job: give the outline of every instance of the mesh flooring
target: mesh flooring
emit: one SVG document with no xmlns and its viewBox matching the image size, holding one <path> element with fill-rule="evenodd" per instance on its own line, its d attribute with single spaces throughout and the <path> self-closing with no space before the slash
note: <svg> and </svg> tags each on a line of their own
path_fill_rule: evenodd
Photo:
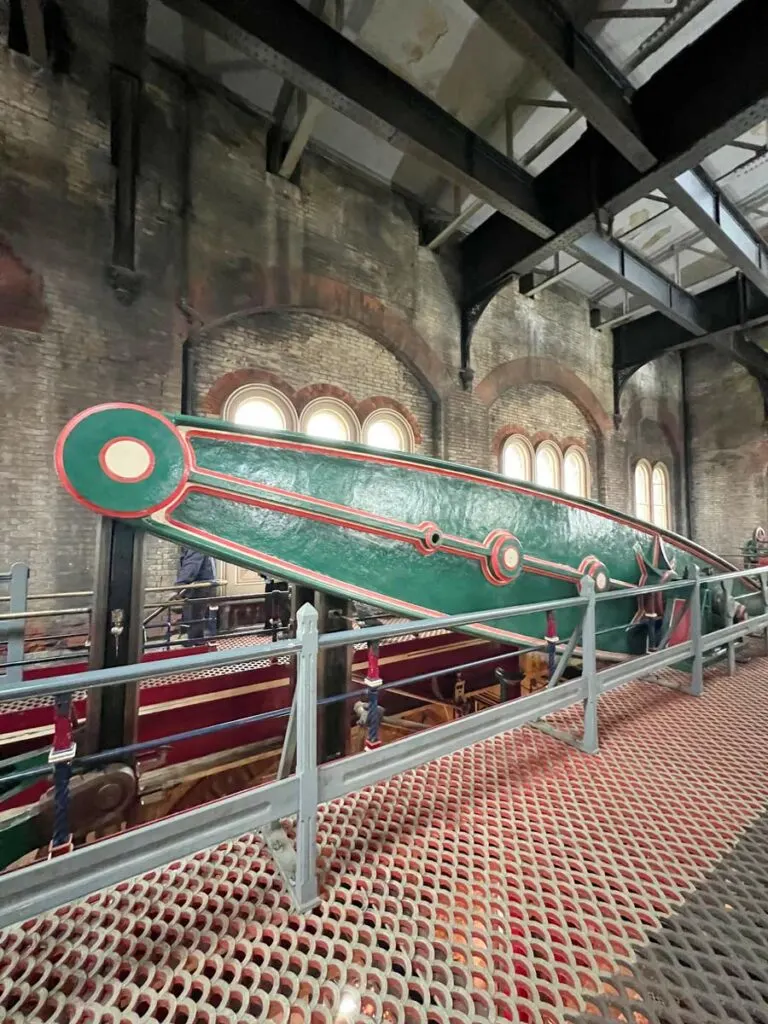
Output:
<svg viewBox="0 0 768 1024">
<path fill-rule="evenodd" d="M 170 1022 L 178 1024 L 221 1024 L 237 1021 L 463 1024 L 496 1020 L 540 1024 L 577 1020 L 623 1020 L 638 1024 L 691 1024 L 716 1019 L 759 1020 L 745 1015 L 758 981 L 742 992 L 732 981 L 720 1000 L 666 1016 L 647 1007 L 652 997 L 664 1008 L 677 982 L 692 1000 L 690 978 L 668 961 L 674 982 L 657 965 L 672 954 L 674 939 L 656 939 L 657 959 L 650 961 L 649 936 L 690 935 L 701 926 L 685 924 L 685 902 L 762 812 L 767 802 L 768 664 L 757 660 L 730 678 L 709 673 L 705 697 L 697 700 L 657 686 L 633 684 L 606 696 L 601 706 L 602 754 L 590 758 L 533 730 L 518 730 L 324 807 L 319 824 L 324 890 L 322 908 L 304 919 L 292 914 L 288 898 L 257 836 L 245 837 L 0 935 L 0 1019 L 15 1022 Z M 758 947 L 725 928 L 721 907 L 717 923 L 722 962 L 740 963 Z M 759 896 L 764 899 L 764 873 L 752 873 Z M 661 974 L 634 975 L 646 963 Z M 739 1011 L 718 1018 L 721 1003 Z"/>
<path fill-rule="evenodd" d="M 604 992 L 590 998 L 589 1013 L 571 1018 L 577 1024 L 602 1024 L 606 1019 L 661 1024 L 706 1024 L 711 1021 L 743 1022 L 747 1024 L 768 1024 L 768 816 L 763 815 L 679 909 L 659 930 L 649 935 L 649 944 L 638 951 L 636 962 L 621 964 L 618 973 L 604 981 Z"/>
</svg>

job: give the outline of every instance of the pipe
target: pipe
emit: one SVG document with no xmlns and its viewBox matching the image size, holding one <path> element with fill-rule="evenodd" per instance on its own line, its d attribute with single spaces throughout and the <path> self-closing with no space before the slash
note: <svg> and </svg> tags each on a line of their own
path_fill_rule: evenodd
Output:
<svg viewBox="0 0 768 1024">
<path fill-rule="evenodd" d="M 688 534 L 691 539 L 694 535 L 695 518 L 694 478 L 693 469 L 693 434 L 689 388 L 690 366 L 690 353 L 683 349 L 680 354 L 681 378 L 681 411 L 683 431 L 683 472 L 685 484 L 685 516 Z"/>
<path fill-rule="evenodd" d="M 224 585 L 228 582 L 224 579 L 216 579 L 211 581 L 195 582 L 188 584 L 177 584 L 169 586 L 144 587 L 144 593 L 155 593 L 170 592 L 198 588 L 205 586 L 215 586 Z M 76 591 L 31 595 L 27 597 L 27 601 L 54 600 L 69 598 L 92 597 L 94 592 L 90 591 Z M 7 596 L 0 596 L 0 602 L 7 602 L 11 599 Z M 238 595 L 237 599 L 246 600 L 245 596 Z M 254 595 L 256 600 L 261 595 Z M 222 600 L 234 600 L 235 598 L 229 599 L 225 598 Z M 0 575 L 0 580 L 6 578 Z"/>
<path fill-rule="evenodd" d="M 190 286 L 190 216 L 192 208 L 192 113 L 191 109 L 195 96 L 195 88 L 187 75 L 184 81 L 184 97 L 182 105 L 182 135 L 180 151 L 180 268 L 179 272 L 180 308 L 187 314 Z M 181 381 L 180 410 L 182 414 L 190 415 L 194 414 L 194 357 L 192 335 L 193 328 L 191 324 L 182 345 L 181 360 Z"/>
<path fill-rule="evenodd" d="M 33 611 L 5 612 L 0 614 L 0 622 L 40 618 L 52 616 L 59 616 L 81 614 L 87 614 L 91 612 L 91 607 L 79 607 L 81 608 L 48 609 Z"/>
</svg>

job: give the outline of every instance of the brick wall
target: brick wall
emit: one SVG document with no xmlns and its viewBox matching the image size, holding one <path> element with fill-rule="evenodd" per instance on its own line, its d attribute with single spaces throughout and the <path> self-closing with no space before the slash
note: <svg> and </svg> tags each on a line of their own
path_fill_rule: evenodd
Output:
<svg viewBox="0 0 768 1024">
<path fill-rule="evenodd" d="M 50 460 L 57 433 L 72 414 L 101 400 L 136 400 L 174 412 L 180 405 L 180 343 L 187 329 L 176 302 L 185 296 L 196 320 L 194 404 L 203 413 L 212 387 L 238 370 L 275 375 L 294 391 L 324 384 L 343 389 L 356 404 L 377 396 L 403 403 L 419 430 L 421 450 L 475 466 L 496 467 L 495 438 L 509 424 L 565 442 L 580 441 L 590 457 L 593 496 L 619 508 L 631 508 L 630 463 L 641 456 L 669 459 L 675 481 L 680 477 L 681 453 L 670 441 L 680 429 L 679 367 L 675 356 L 637 374 L 626 390 L 621 428 L 613 423 L 610 338 L 589 328 L 587 306 L 549 290 L 529 300 L 511 284 L 491 303 L 478 324 L 473 343 L 474 391 L 460 387 L 456 263 L 450 251 L 438 256 L 419 246 L 413 214 L 403 199 L 308 150 L 297 186 L 265 173 L 266 123 L 213 91 L 199 91 L 188 104 L 191 146 L 183 151 L 184 88 L 173 71 L 152 63 L 148 75 L 139 195 L 138 256 L 145 285 L 131 307 L 119 304 L 105 278 L 111 249 L 112 170 L 110 166 L 106 70 L 91 28 L 72 26 L 81 44 L 71 80 L 53 81 L 36 73 L 29 61 L 0 49 L 3 171 L 0 187 L 0 342 L 3 436 L 14 438 L 0 450 L 0 506 L 5 522 L 0 537 L 0 567 L 19 557 L 32 562 L 36 590 L 85 586 L 93 564 L 94 517 L 79 510 L 56 483 Z M 173 573 L 175 553 L 171 546 L 148 542 L 149 582 Z M 188 174 L 190 207 L 182 211 L 182 181 Z"/>
<path fill-rule="evenodd" d="M 195 355 L 196 396 L 199 404 L 221 376 L 246 368 L 274 373 L 293 391 L 321 384 L 334 385 L 346 392 L 353 407 L 373 397 L 382 396 L 403 404 L 414 417 L 421 435 L 420 450 L 432 454 L 432 401 L 413 374 L 384 347 L 358 329 L 322 316 L 287 311 L 254 316 L 242 325 L 227 327 L 214 333 L 200 343 Z"/>
<path fill-rule="evenodd" d="M 179 343 L 173 331 L 178 237 L 178 201 L 174 177 L 168 174 L 166 145 L 177 130 L 171 112 L 174 81 L 162 78 L 147 94 L 147 130 L 143 147 L 144 169 L 140 185 L 137 248 L 145 280 L 141 295 L 129 310 L 120 304 L 105 279 L 111 251 L 111 182 L 106 69 L 89 66 L 80 82 L 40 75 L 27 59 L 0 48 L 0 102 L 4 111 L 0 130 L 3 170 L 0 180 L 0 382 L 0 481 L 3 528 L 0 532 L 0 566 L 18 558 L 31 564 L 36 589 L 80 589 L 91 582 L 95 533 L 95 517 L 76 506 L 57 483 L 52 464 L 53 445 L 64 422 L 83 407 L 107 400 L 139 400 L 173 409 L 179 402 Z"/>
<path fill-rule="evenodd" d="M 768 441 L 765 433 L 763 400 L 758 386 L 748 372 L 730 360 L 726 354 L 710 348 L 691 351 L 688 358 L 689 374 L 688 385 L 693 437 L 694 534 L 698 540 L 732 558 L 737 558 L 739 550 L 757 525 L 768 526 L 768 484 L 766 480 L 768 461 Z"/>
<path fill-rule="evenodd" d="M 621 401 L 622 429 L 620 433 L 623 442 L 621 466 L 625 479 L 626 507 L 633 509 L 633 482 L 634 468 L 640 459 L 647 459 L 653 464 L 660 462 L 667 468 L 670 482 L 671 526 L 682 533 L 688 533 L 685 499 L 685 475 L 683 471 L 684 446 L 681 405 L 681 372 L 679 355 L 672 353 L 643 367 L 631 377 L 623 392 Z"/>
</svg>

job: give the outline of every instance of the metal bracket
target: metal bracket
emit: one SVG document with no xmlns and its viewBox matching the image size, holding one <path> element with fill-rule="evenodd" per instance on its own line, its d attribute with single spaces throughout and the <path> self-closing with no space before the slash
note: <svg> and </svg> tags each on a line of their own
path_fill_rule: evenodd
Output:
<svg viewBox="0 0 768 1024">
<path fill-rule="evenodd" d="M 54 765 L 64 763 L 71 762 L 75 759 L 77 748 L 77 744 L 73 741 L 68 747 L 57 750 L 51 749 L 48 756 L 48 763 Z"/>
<path fill-rule="evenodd" d="M 613 398 L 614 408 L 613 415 L 615 428 L 619 430 L 622 420 L 620 409 L 621 396 L 627 384 L 639 367 L 621 367 L 617 368 L 615 364 L 615 351 L 614 354 L 613 383 Z"/>
<path fill-rule="evenodd" d="M 493 296 L 488 297 L 462 306 L 460 313 L 460 352 L 461 362 L 459 372 L 459 379 L 464 391 L 471 391 L 474 378 L 474 371 L 471 365 L 471 346 L 473 334 L 479 320 Z"/>
</svg>

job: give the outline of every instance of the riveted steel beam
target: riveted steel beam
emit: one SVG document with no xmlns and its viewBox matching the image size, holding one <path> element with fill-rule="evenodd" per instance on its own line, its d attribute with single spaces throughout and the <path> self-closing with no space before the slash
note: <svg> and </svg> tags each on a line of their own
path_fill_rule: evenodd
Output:
<svg viewBox="0 0 768 1024">
<path fill-rule="evenodd" d="M 706 314 L 697 299 L 633 253 L 613 240 L 604 238 L 594 232 L 585 236 L 572 246 L 571 250 L 581 261 L 619 286 L 644 299 L 651 306 L 677 325 L 695 335 L 708 334 L 709 324 Z"/>
<path fill-rule="evenodd" d="M 699 164 L 707 155 L 768 117 L 768 61 L 764 61 L 768 38 L 768 5 L 762 0 L 744 0 L 708 31 L 672 59 L 632 96 L 631 106 L 643 140 L 659 160 L 655 166 L 643 173 L 592 128 L 536 179 L 536 193 L 554 235 L 543 243 L 538 237 L 517 230 L 510 232 L 506 218 L 494 214 L 463 242 L 468 271 L 464 293 L 470 296 L 492 291 L 516 275 L 529 272 L 559 249 L 564 249 L 593 229 L 597 209 L 613 215 L 654 189 L 664 190 L 672 180 Z"/>
<path fill-rule="evenodd" d="M 164 0 L 165 4 L 247 56 L 390 143 L 393 147 L 411 154 L 543 239 L 551 233 L 542 215 L 530 175 L 400 77 L 293 0 L 193 0 Z"/>
<path fill-rule="evenodd" d="M 665 189 L 667 196 L 707 238 L 717 246 L 729 262 L 743 273 L 763 294 L 768 295 L 768 247 L 760 235 L 724 196 L 703 171 L 699 169 L 685 172 L 673 180 Z"/>
<path fill-rule="evenodd" d="M 641 171 L 650 169 L 656 162 L 654 154 L 644 142 L 628 97 L 630 90 L 629 84 L 589 37 L 578 30 L 567 18 L 562 10 L 548 0 L 466 0 L 469 6 L 514 49 L 532 61 L 567 102 L 580 111 L 627 160 Z"/>
<path fill-rule="evenodd" d="M 731 336 L 768 322 L 768 298 L 751 283 L 743 278 L 737 277 L 699 294 L 696 299 L 709 323 L 709 333 L 697 335 L 662 314 L 655 312 L 614 328 L 614 370 L 634 370 L 667 352 L 689 347 L 702 342 L 728 342 Z M 745 341 L 732 350 L 735 357 L 742 361 L 752 343 Z M 768 377 L 768 354 L 761 363 Z"/>
</svg>

